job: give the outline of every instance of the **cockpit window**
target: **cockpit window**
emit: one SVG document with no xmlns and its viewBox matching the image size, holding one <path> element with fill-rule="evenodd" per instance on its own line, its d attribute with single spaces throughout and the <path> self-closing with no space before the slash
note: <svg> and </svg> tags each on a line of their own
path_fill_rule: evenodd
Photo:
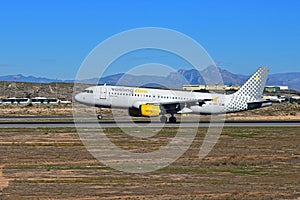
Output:
<svg viewBox="0 0 300 200">
<path fill-rule="evenodd" d="M 93 93 L 93 90 L 84 90 L 81 92 L 86 93 Z"/>
</svg>

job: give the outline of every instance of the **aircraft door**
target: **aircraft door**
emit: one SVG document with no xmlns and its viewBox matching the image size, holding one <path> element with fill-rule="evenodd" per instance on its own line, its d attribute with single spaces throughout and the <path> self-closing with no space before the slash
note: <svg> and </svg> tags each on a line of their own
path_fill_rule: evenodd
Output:
<svg viewBox="0 0 300 200">
<path fill-rule="evenodd" d="M 106 99 L 107 92 L 107 88 L 105 87 L 101 87 L 100 90 L 100 99 Z"/>
</svg>

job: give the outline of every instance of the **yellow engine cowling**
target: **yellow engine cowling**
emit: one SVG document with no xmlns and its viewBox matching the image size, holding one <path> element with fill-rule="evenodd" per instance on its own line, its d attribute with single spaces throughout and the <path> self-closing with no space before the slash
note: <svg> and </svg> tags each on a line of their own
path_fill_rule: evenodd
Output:
<svg viewBox="0 0 300 200">
<path fill-rule="evenodd" d="M 160 107 L 159 105 L 143 104 L 141 106 L 140 104 L 139 112 L 140 110 L 140 115 L 146 117 L 155 117 L 160 115 L 161 111 Z"/>
</svg>

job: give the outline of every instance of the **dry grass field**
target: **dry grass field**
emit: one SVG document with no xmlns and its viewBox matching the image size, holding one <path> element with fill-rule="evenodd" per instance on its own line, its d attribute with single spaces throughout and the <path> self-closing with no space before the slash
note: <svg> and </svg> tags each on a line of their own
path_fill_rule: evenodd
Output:
<svg viewBox="0 0 300 200">
<path fill-rule="evenodd" d="M 175 162 L 168 166 L 157 171 L 141 174 L 131 174 L 111 169 L 92 157 L 83 145 L 74 128 L 9 129 L 0 129 L 0 199 L 130 199 L 296 199 L 300 197 L 300 136 L 298 127 L 233 128 L 228 127 L 223 129 L 222 135 L 213 150 L 201 161 L 198 157 L 199 149 L 207 129 L 199 128 L 197 136 L 187 152 Z M 164 145 L 167 140 L 173 137 L 176 132 L 176 128 L 163 128 L 159 134 L 147 140 L 145 146 L 145 139 L 130 139 L 117 128 L 110 128 L 104 130 L 115 144 L 138 152 L 154 146 Z"/>
<path fill-rule="evenodd" d="M 175 162 L 166 167 L 154 172 L 142 174 L 130 174 L 109 168 L 96 159 L 86 150 L 75 129 L 71 128 L 5 129 L 0 127 L 0 199 L 125 199 L 300 199 L 300 132 L 299 127 L 232 128 L 228 127 L 224 128 L 220 139 L 209 155 L 202 160 L 197 157 L 207 128 L 199 128 L 197 136 L 188 151 Z M 135 152 L 144 151 L 150 151 L 166 144 L 169 139 L 174 137 L 177 128 L 164 128 L 161 133 L 148 140 L 127 137 L 119 128 L 104 129 L 106 133 L 118 146 Z M 300 106 L 296 104 L 276 104 L 271 107 L 227 115 L 227 120 L 300 120 Z M 72 116 L 72 105 L 0 105 L 0 116 Z M 127 115 L 127 110 L 117 112 L 120 116 Z M 82 107 L 86 111 L 94 112 L 94 108 Z M 105 116 L 113 115 L 109 110 L 105 110 Z M 139 130 L 142 134 L 144 130 Z"/>
</svg>

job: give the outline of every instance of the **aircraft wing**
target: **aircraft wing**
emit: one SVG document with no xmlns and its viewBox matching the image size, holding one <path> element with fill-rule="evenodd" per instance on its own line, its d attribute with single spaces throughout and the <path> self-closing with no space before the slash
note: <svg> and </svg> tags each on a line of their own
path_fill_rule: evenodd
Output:
<svg viewBox="0 0 300 200">
<path fill-rule="evenodd" d="M 211 101 L 211 99 L 198 99 L 196 100 L 185 100 L 173 102 L 161 102 L 160 105 L 163 111 L 165 111 L 165 113 L 175 114 L 176 113 L 184 114 L 185 113 L 191 113 L 192 111 L 189 107 L 196 105 L 198 106 L 202 106 L 207 101 Z"/>
<path fill-rule="evenodd" d="M 208 101 L 212 101 L 212 99 L 197 99 L 195 100 L 190 100 L 164 101 L 149 101 L 151 102 L 143 101 L 138 101 L 133 104 L 133 107 L 138 108 L 142 105 L 145 104 L 149 105 L 160 106 L 162 112 L 165 113 L 171 113 L 169 114 L 181 113 L 179 114 L 189 113 L 193 111 L 188 107 L 195 105 L 201 106 L 207 102 Z"/>
</svg>

